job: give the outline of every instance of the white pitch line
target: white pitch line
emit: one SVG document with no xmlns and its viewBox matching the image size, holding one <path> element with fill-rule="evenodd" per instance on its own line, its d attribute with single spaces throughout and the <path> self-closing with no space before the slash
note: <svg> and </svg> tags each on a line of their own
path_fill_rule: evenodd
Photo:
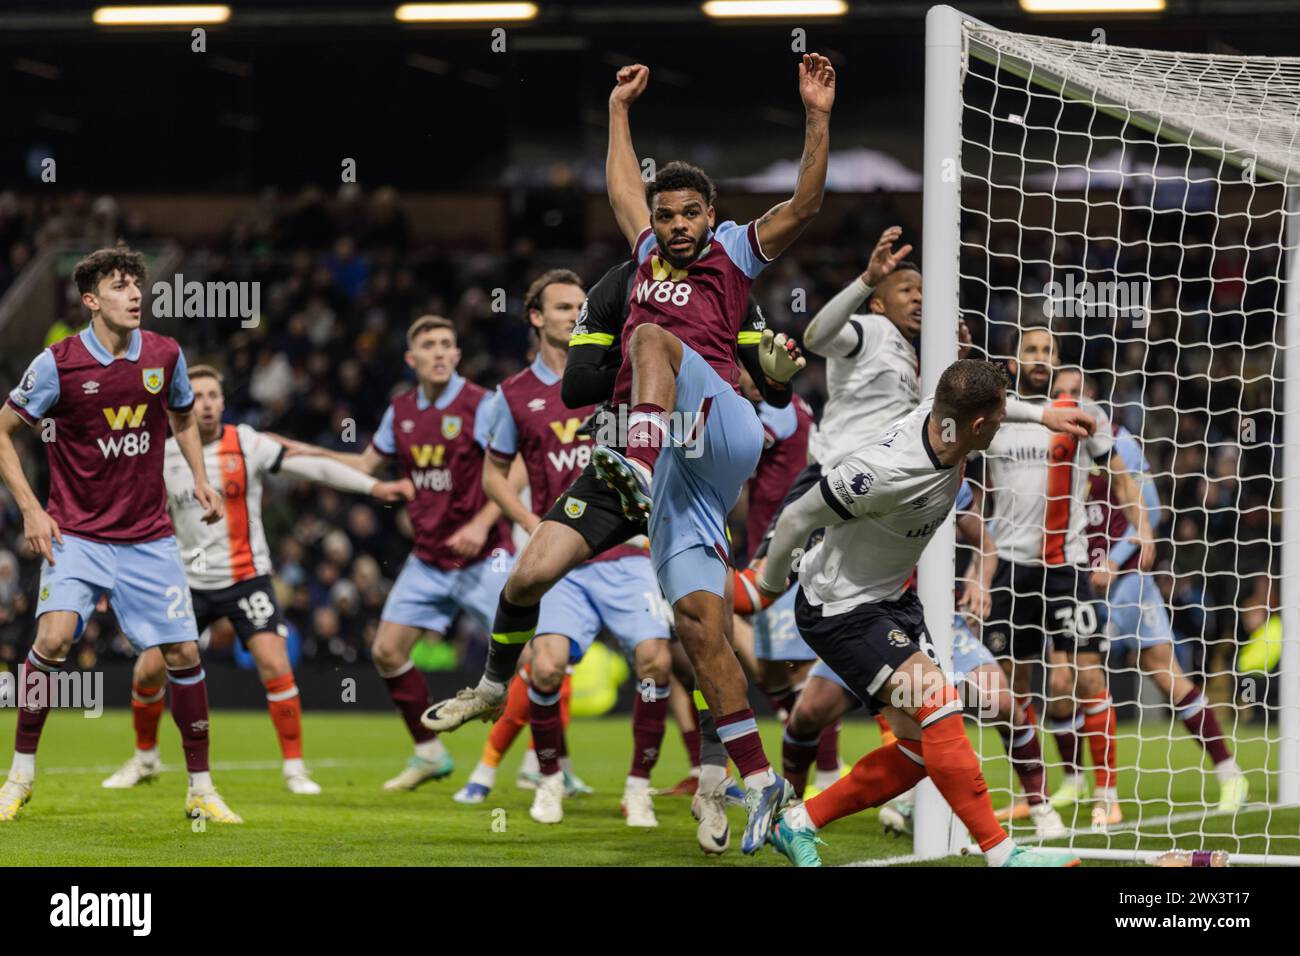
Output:
<svg viewBox="0 0 1300 956">
<path fill-rule="evenodd" d="M 1102 836 L 1136 831 L 1139 826 L 1146 828 L 1163 825 L 1202 820 L 1227 814 L 1209 809 L 1125 822 L 1119 825 L 1109 828 L 1106 834 L 1096 834 L 1091 829 L 1077 828 L 1068 831 L 1067 836 Z M 867 859 L 842 865 L 850 867 L 882 867 L 924 862 L 933 862 L 956 857 L 963 854 L 950 854 L 936 858 L 908 854 L 876 859 Z M 1251 803 L 1233 813 L 1240 815 L 1270 811 L 1276 809 L 1267 804 Z M 1015 837 L 1017 845 L 1037 844 L 1045 841 L 1036 836 Z M 971 854 L 980 854 L 980 849 L 973 843 L 968 849 Z M 1054 840 L 1066 839 L 1057 836 Z M 1228 837 L 1232 834 L 1221 834 Z"/>
<path fill-rule="evenodd" d="M 218 761 L 211 764 L 211 771 L 228 772 L 275 770 L 282 768 L 283 760 L 265 760 L 263 761 Z M 53 767 L 43 767 L 39 769 L 39 775 L 69 775 L 111 773 L 120 768 L 121 763 L 112 765 Z M 393 761 L 376 758 L 364 760 L 322 758 L 309 761 L 311 769 L 371 766 L 391 763 Z M 185 765 L 179 764 L 163 763 L 160 770 L 177 772 L 185 770 Z"/>
</svg>

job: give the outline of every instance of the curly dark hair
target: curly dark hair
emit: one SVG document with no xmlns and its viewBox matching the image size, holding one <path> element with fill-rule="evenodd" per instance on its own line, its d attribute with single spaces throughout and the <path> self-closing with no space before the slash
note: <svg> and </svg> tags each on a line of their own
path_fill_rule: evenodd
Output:
<svg viewBox="0 0 1300 956">
<path fill-rule="evenodd" d="M 73 277 L 80 293 L 96 293 L 99 282 L 117 272 L 127 276 L 134 276 L 142 287 L 148 274 L 144 254 L 121 244 L 117 246 L 98 249 L 79 261 L 74 268 Z"/>
<path fill-rule="evenodd" d="M 702 169 L 681 161 L 672 161 L 657 171 L 656 178 L 645 185 L 646 203 L 653 208 L 655 196 L 661 192 L 684 190 L 692 190 L 698 192 L 705 198 L 706 204 L 712 206 L 716 199 L 716 189 L 710 178 Z"/>
</svg>

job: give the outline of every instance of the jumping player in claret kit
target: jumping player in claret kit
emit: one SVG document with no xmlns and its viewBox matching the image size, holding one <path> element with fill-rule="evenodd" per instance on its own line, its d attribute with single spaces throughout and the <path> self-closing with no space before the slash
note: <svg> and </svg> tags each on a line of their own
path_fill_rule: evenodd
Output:
<svg viewBox="0 0 1300 956">
<path fill-rule="evenodd" d="M 650 71 L 640 64 L 620 69 L 610 100 L 610 147 L 607 165 L 608 190 L 618 224 L 632 245 L 636 265 L 620 339 L 622 362 L 614 376 L 612 407 L 626 410 L 628 458 L 604 444 L 592 452 L 596 477 L 617 487 L 626 519 L 634 528 L 649 513 L 651 552 L 661 587 L 675 611 L 675 630 L 693 663 L 700 689 L 730 755 L 746 778 L 748 819 L 741 849 L 750 854 L 761 846 L 776 810 L 790 796 L 764 755 L 747 697 L 745 676 L 726 639 L 732 619 L 724 519 L 755 466 L 762 448 L 762 431 L 751 405 L 737 393 L 737 346 L 757 345 L 763 388 L 783 393 L 803 362 L 794 344 L 768 330 L 754 330 L 755 341 L 743 339 L 750 284 L 766 264 L 790 245 L 819 210 L 824 186 L 835 75 L 827 58 L 807 54 L 799 66 L 799 86 L 807 116 L 803 161 L 793 196 L 751 224 L 715 223 L 714 188 L 704 172 L 682 163 L 666 164 L 651 183 L 643 183 L 628 127 L 628 107 L 645 90 Z M 570 528 L 547 533 L 561 547 L 527 549 L 520 566 L 538 561 L 527 573 L 531 587 L 509 581 L 499 610 L 487 671 L 479 684 L 434 707 L 427 723 L 436 729 L 450 729 L 499 708 L 524 643 L 535 633 L 541 594 L 571 568 L 595 552 L 585 534 L 569 535 Z M 575 331 L 565 378 L 574 364 L 573 344 L 591 344 L 603 352 L 614 344 L 614 334 L 590 332 L 581 325 Z M 675 443 L 656 472 L 655 460 L 667 434 L 669 409 L 678 412 Z M 665 507 L 650 511 L 652 471 Z"/>
<path fill-rule="evenodd" d="M 0 794 L 0 821 L 11 821 L 32 796 L 37 746 L 51 706 L 54 680 L 100 597 L 106 595 L 124 633 L 139 651 L 160 648 L 171 687 L 171 710 L 181 735 L 188 773 L 187 814 L 223 823 L 242 823 L 216 792 L 209 773 L 209 711 L 194 612 L 177 542 L 166 509 L 164 446 L 169 424 L 194 485 L 194 498 L 206 523 L 223 519 L 223 498 L 209 483 L 192 407 L 194 401 L 184 357 L 176 340 L 140 328 L 146 267 L 143 255 L 121 246 L 97 250 L 76 265 L 73 278 L 92 319 L 87 329 L 45 350 L 34 360 L 0 412 L 0 473 L 23 514 L 26 545 L 43 558 L 35 640 L 22 669 L 13 764 Z M 48 451 L 51 483 L 47 508 L 42 508 L 25 477 L 11 437 L 22 423 L 40 428 Z"/>
<path fill-rule="evenodd" d="M 211 366 L 197 365 L 188 369 L 194 395 L 194 406 L 207 474 L 219 477 L 226 504 L 224 517 L 216 522 L 203 521 L 203 507 L 195 495 L 194 478 L 175 436 L 166 441 L 164 468 L 168 510 L 175 528 L 200 632 L 217 619 L 227 618 L 253 659 L 266 692 L 267 706 L 281 749 L 286 787 L 295 794 L 312 795 L 321 792 L 302 760 L 301 703 L 285 644 L 286 632 L 270 577 L 271 555 L 262 524 L 263 482 L 267 475 L 278 474 L 392 502 L 410 500 L 414 493 L 409 481 L 381 482 L 318 453 L 286 456 L 286 446 L 246 425 L 223 424 L 224 402 L 221 373 Z M 133 673 L 132 714 L 137 746 L 132 756 L 101 785 L 110 789 L 126 789 L 157 776 L 162 771 L 156 741 L 165 695 L 163 654 L 152 647 L 137 657 Z"/>
<path fill-rule="evenodd" d="M 387 791 L 408 791 L 431 779 L 443 779 L 455 769 L 452 759 L 435 733 L 421 723 L 421 714 L 431 705 L 427 685 L 410 658 L 411 649 L 425 631 L 442 635 L 462 609 L 488 628 L 492 627 L 492 612 L 514 558 L 509 526 L 498 505 L 488 500 L 481 483 L 488 418 L 482 413 L 490 392 L 456 373 L 460 357 L 454 325 L 444 318 L 426 314 L 408 328 L 406 362 L 416 373 L 418 386 L 394 397 L 368 447 L 361 454 L 331 453 L 334 458 L 371 475 L 377 473 L 387 460 L 396 460 L 415 487 L 415 498 L 408 508 L 415 535 L 414 546 L 387 599 L 371 651 L 377 669 L 414 742 L 415 751 L 404 770 L 383 785 Z M 522 470 L 514 479 L 522 487 Z"/>
<path fill-rule="evenodd" d="M 962 484 L 966 455 L 989 446 L 1005 418 L 1007 377 L 1000 367 L 986 361 L 959 360 L 943 372 L 934 396 L 860 450 L 849 455 L 781 514 L 758 585 L 773 599 L 785 591 L 792 565 L 814 529 L 826 528 L 824 539 L 800 559 L 796 617 L 801 635 L 858 699 L 887 716 L 897 739 L 860 759 L 850 774 L 810 800 L 784 810 L 772 832 L 772 844 L 799 866 L 818 866 L 816 829 L 835 819 L 879 805 L 910 789 L 927 774 L 975 839 L 990 865 L 1057 866 L 1078 863 L 1070 853 L 1018 849 L 997 823 L 980 766 L 963 727 L 961 695 L 938 669 L 918 596 L 906 585 L 922 552 L 952 510 Z"/>
</svg>

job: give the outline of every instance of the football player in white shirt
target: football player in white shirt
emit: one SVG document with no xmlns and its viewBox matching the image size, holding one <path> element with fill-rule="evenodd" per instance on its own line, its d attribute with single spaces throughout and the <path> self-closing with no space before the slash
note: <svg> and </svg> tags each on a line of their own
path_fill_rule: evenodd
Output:
<svg viewBox="0 0 1300 956">
<path fill-rule="evenodd" d="M 1108 468 L 1116 501 L 1136 530 L 1142 571 L 1154 561 L 1154 539 L 1138 483 L 1115 448 L 1111 427 L 1103 411 L 1091 401 L 1061 398 L 1056 405 L 1081 409 L 1097 421 L 1096 433 L 1081 441 L 1031 424 L 1013 424 L 1001 430 L 984 455 L 983 493 L 992 495 L 991 528 L 998 545 L 1000 565 L 993 583 L 993 606 L 982 635 L 986 645 L 999 658 L 1019 699 L 1028 698 L 1033 662 L 1042 662 L 1049 676 L 1045 718 L 1068 767 L 1079 767 L 1079 729 L 1087 736 L 1096 767 L 1102 768 L 1092 822 L 1096 830 L 1122 821 L 1114 776 L 1114 713 L 1103 663 L 1108 643 L 1098 625 L 1097 602 L 1087 558 L 1086 511 L 1090 472 L 1094 464 Z M 1044 407 L 1051 405 L 1050 387 L 1060 359 L 1056 338 L 1046 326 L 1021 329 L 1014 359 L 1008 364 L 1022 396 Z M 1084 792 L 1082 774 L 1070 775 L 1051 799 L 1057 809 L 1080 800 Z M 981 487 L 977 484 L 975 510 L 982 513 Z"/>
<path fill-rule="evenodd" d="M 990 866 L 1071 866 L 1079 861 L 1068 852 L 1017 848 L 996 820 L 977 757 L 965 733 L 960 695 L 937 665 L 918 596 L 906 586 L 921 553 L 952 510 L 962 483 L 966 455 L 989 447 L 1006 415 L 1007 376 L 1000 367 L 986 361 L 959 360 L 942 373 L 935 393 L 889 431 L 847 456 L 780 516 L 758 584 L 773 599 L 784 591 L 794 558 L 800 557 L 796 619 L 803 638 L 869 708 L 885 712 L 897 739 L 862 758 L 846 776 L 814 798 L 783 810 L 770 836 L 774 846 L 799 866 L 818 866 L 816 828 L 904 793 L 928 775 L 979 845 Z M 800 554 L 810 532 L 825 527 L 824 539 L 806 554 Z"/>
<path fill-rule="evenodd" d="M 895 253 L 892 246 L 901 239 L 902 229 L 893 225 L 883 232 L 863 273 L 819 310 L 804 331 L 803 350 L 825 357 L 828 395 L 820 421 L 809 440 L 809 465 L 794 482 L 781 507 L 785 508 L 818 482 L 821 475 L 912 411 L 920 400 L 919 359 L 913 342 L 921 329 L 922 281 L 918 267 L 905 258 L 913 246 L 905 244 Z M 1090 418 L 1074 407 L 1044 407 L 1008 395 L 1006 421 L 1040 423 L 1050 429 L 1084 437 L 1094 428 Z M 959 322 L 959 358 L 965 358 L 972 345 L 964 322 Z M 772 528 L 756 554 L 763 555 Z"/>
<path fill-rule="evenodd" d="M 223 425 L 224 400 L 221 374 L 211 366 L 195 365 L 189 371 L 195 399 L 194 408 L 208 474 L 222 487 L 227 508 L 221 521 L 206 525 L 194 494 L 193 478 L 172 437 L 165 444 L 164 470 L 170 512 L 191 592 L 176 599 L 192 602 L 200 632 L 220 618 L 228 618 L 241 642 L 251 654 L 266 692 L 268 710 L 281 746 L 285 784 L 294 794 L 318 794 L 321 787 L 309 777 L 302 758 L 301 705 L 285 645 L 286 632 L 270 580 L 271 558 L 261 519 L 262 484 L 266 475 L 276 473 L 391 502 L 413 499 L 414 490 L 409 481 L 382 482 L 323 456 L 286 456 L 285 446 L 245 425 Z M 136 751 L 119 770 L 101 783 L 106 788 L 127 788 L 158 775 L 161 769 L 156 738 L 165 696 L 165 666 L 161 652 L 154 647 L 138 656 L 133 673 L 132 713 L 136 736 Z"/>
<path fill-rule="evenodd" d="M 899 226 L 891 226 L 881 234 L 864 273 L 817 311 L 804 333 L 804 349 L 826 358 L 827 399 L 820 423 L 809 438 L 809 466 L 795 479 L 781 507 L 787 507 L 819 481 L 824 470 L 836 466 L 845 456 L 860 448 L 914 409 L 920 397 L 918 356 L 913 343 L 922 326 L 922 277 L 917 266 L 905 258 L 912 248 L 910 243 L 893 252 L 903 233 Z M 1007 421 L 1039 423 L 1052 430 L 1085 437 L 1094 425 L 1089 417 L 1073 407 L 1044 407 L 1008 396 Z M 735 593 L 740 612 L 748 613 L 746 605 L 756 570 L 751 568 L 737 574 Z M 970 336 L 964 322 L 959 322 L 959 358 L 970 351 Z M 755 551 L 758 559 L 764 554 L 773 529 L 769 528 L 763 544 Z M 888 731 L 879 717 L 882 731 Z"/>
</svg>

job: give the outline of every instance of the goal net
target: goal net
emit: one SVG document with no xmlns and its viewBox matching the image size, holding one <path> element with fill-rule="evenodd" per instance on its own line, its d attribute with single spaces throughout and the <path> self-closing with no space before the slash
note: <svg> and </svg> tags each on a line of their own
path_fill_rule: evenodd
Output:
<svg viewBox="0 0 1300 956">
<path fill-rule="evenodd" d="M 1047 324 L 1056 336 L 1058 364 L 1108 415 L 1134 437 L 1159 500 L 1156 559 L 1144 586 L 1134 570 L 1113 579 L 1106 599 L 1073 617 L 1077 639 L 1096 626 L 1110 641 L 1101 656 L 1117 722 L 1109 724 L 1075 678 L 1065 690 L 1045 679 L 1047 660 L 1034 664 L 1031 697 L 1050 795 L 1082 773 L 1081 798 L 1057 807 L 1069 832 L 1048 842 L 1094 858 L 1143 861 L 1169 850 L 1227 850 L 1233 863 L 1300 863 L 1300 710 L 1298 640 L 1300 517 L 1300 255 L 1300 59 L 1191 54 L 1108 46 L 1099 30 L 1090 43 L 997 30 L 948 8 L 934 8 L 927 25 L 926 183 L 924 236 L 927 312 L 922 346 L 924 385 L 930 388 L 951 358 L 957 314 L 967 322 L 979 352 L 999 361 L 1014 361 L 1022 329 Z M 921 569 L 923 598 L 939 647 L 950 647 L 951 582 L 963 548 L 940 536 Z M 997 808 L 1011 808 L 1026 795 L 999 735 L 989 721 L 978 732 L 984 771 Z M 943 853 L 951 818 L 918 805 L 917 852 Z M 1048 619 L 1049 595 L 1016 585 L 1010 596 L 1019 617 L 1038 615 L 1048 632 L 1063 626 Z M 1105 795 L 1107 761 L 1098 740 L 1112 740 L 1119 813 L 1107 809 L 1104 833 L 1092 812 Z M 1113 528 L 1087 547 L 1090 568 L 1107 568 L 1110 545 L 1127 537 Z M 1049 510 L 1072 503 L 1103 516 L 1067 483 L 1047 492 Z M 997 487 L 990 467 L 972 470 L 990 501 L 1026 489 Z M 1237 788 L 1225 751 L 1245 775 L 1250 795 L 1220 809 L 1227 791 Z M 1038 840 L 1033 821 L 1010 812 L 1018 843 Z M 1005 522 L 989 526 L 998 536 L 1023 532 Z M 1109 479 L 1109 458 L 1093 468 Z"/>
</svg>

